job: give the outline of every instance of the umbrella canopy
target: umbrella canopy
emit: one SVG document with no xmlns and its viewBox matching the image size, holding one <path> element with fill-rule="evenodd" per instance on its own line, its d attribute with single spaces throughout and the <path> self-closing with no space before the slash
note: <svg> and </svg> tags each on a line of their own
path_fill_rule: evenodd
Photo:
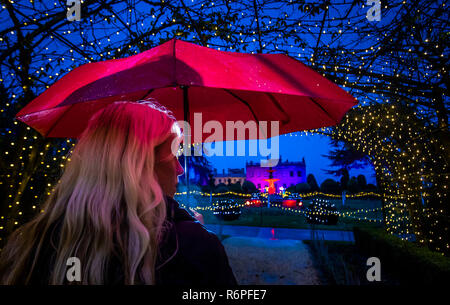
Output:
<svg viewBox="0 0 450 305">
<path fill-rule="evenodd" d="M 125 58 L 85 64 L 68 73 L 22 109 L 15 117 L 32 127 L 45 137 L 62 137 L 77 138 L 87 125 L 90 116 L 109 103 L 120 100 L 137 100 L 152 97 L 172 111 L 177 119 L 193 122 L 194 113 L 201 113 L 203 122 L 214 120 L 225 126 L 226 121 L 280 121 L 280 134 L 335 125 L 340 121 L 347 111 L 357 103 L 354 97 L 321 75 L 300 62 L 284 54 L 250 54 L 220 51 L 174 39 L 142 53 Z M 197 126 L 193 123 L 191 133 L 195 135 Z M 242 136 L 238 132 L 236 140 L 243 140 Z M 252 139 L 252 135 L 245 135 L 247 139 Z"/>
</svg>

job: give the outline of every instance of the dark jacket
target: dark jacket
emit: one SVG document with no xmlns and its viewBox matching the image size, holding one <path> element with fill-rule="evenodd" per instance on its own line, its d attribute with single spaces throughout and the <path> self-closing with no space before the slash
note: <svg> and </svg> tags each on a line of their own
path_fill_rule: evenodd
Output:
<svg viewBox="0 0 450 305">
<path fill-rule="evenodd" d="M 178 202 L 167 196 L 167 219 L 174 225 L 161 244 L 160 249 L 161 253 L 158 257 L 156 266 L 157 274 L 157 284 L 183 284 L 190 285 L 194 284 L 203 285 L 238 285 L 229 264 L 227 256 L 223 246 L 217 236 L 208 230 L 191 216 L 185 209 L 179 207 Z"/>
<path fill-rule="evenodd" d="M 160 243 L 156 266 L 156 285 L 218 285 L 223 286 L 238 285 L 230 267 L 226 253 L 223 246 L 217 236 L 208 230 L 196 220 L 171 197 L 166 197 L 167 215 L 167 220 L 169 227 Z M 50 244 L 55 244 L 56 240 L 47 242 L 47 247 L 42 251 L 37 265 L 32 275 L 31 284 L 47 284 L 50 273 L 51 263 L 54 256 L 54 249 Z M 118 258 L 111 258 L 108 268 L 107 284 L 123 284 L 122 264 Z"/>
</svg>

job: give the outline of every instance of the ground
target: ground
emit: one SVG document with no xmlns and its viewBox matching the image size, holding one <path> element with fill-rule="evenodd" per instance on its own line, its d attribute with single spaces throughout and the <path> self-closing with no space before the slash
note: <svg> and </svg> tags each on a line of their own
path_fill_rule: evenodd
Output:
<svg viewBox="0 0 450 305">
<path fill-rule="evenodd" d="M 274 240 L 265 238 L 245 237 L 230 237 L 223 240 L 222 242 L 228 255 L 229 261 L 239 285 L 259 285 L 263 284 L 276 285 L 314 285 L 323 284 L 320 279 L 319 272 L 314 266 L 309 248 L 302 241 L 294 240 Z"/>
<path fill-rule="evenodd" d="M 326 284 L 362 285 L 367 284 L 366 275 L 367 268 L 366 263 L 367 258 L 358 253 L 355 248 L 352 230 L 354 226 L 365 227 L 382 227 L 382 222 L 371 222 L 366 219 L 382 219 L 381 202 L 377 199 L 350 199 L 343 205 L 341 199 L 329 199 L 335 205 L 340 213 L 344 213 L 352 217 L 340 217 L 337 225 L 309 225 L 304 216 L 294 211 L 274 207 L 268 208 L 246 207 L 241 209 L 242 215 L 235 221 L 219 221 L 207 207 L 211 205 L 208 198 L 199 197 L 197 201 L 198 211 L 203 214 L 206 227 L 217 234 L 221 239 L 228 255 L 230 263 L 239 284 L 246 285 L 271 284 L 278 285 L 309 285 Z M 311 239 L 323 240 L 318 247 L 312 247 Z M 235 203 L 243 203 L 244 199 L 236 198 Z M 395 280 L 388 280 L 387 283 L 395 283 Z M 304 200 L 305 204 L 309 204 L 309 200 Z"/>
</svg>

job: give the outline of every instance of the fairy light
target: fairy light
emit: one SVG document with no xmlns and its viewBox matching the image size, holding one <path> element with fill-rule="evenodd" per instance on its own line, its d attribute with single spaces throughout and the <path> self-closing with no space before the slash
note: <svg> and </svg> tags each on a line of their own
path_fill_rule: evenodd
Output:
<svg viewBox="0 0 450 305">
<path fill-rule="evenodd" d="M 437 230 L 440 222 L 438 216 L 448 209 L 445 205 L 448 187 L 448 168 L 438 168 L 439 164 L 444 164 L 445 148 L 434 135 L 431 127 L 418 126 L 417 118 L 428 114 L 413 110 L 410 116 L 402 115 L 403 108 L 389 110 L 373 107 L 357 108 L 358 116 L 345 117 L 343 124 L 334 129 L 318 129 L 287 136 L 304 136 L 320 133 L 344 140 L 357 150 L 366 153 L 371 159 L 380 182 L 381 194 L 372 195 L 384 201 L 386 227 L 391 233 L 416 232 L 424 236 L 419 239 L 437 245 L 439 240 L 449 240 Z M 436 68 L 428 62 L 426 69 L 436 69 L 428 71 L 421 66 L 408 65 L 406 61 L 412 57 L 416 61 L 425 62 L 427 58 L 438 58 L 441 63 L 445 56 L 443 43 L 435 40 L 430 27 L 424 34 L 422 44 L 427 47 L 420 51 L 420 60 L 415 59 L 414 36 L 409 35 L 411 42 L 397 55 L 388 51 L 388 56 L 378 58 L 385 41 L 394 41 L 389 32 L 378 36 L 362 24 L 354 24 L 352 16 L 337 29 L 331 17 L 324 29 L 312 18 L 293 18 L 282 6 L 278 16 L 286 22 L 286 32 L 292 38 L 286 39 L 276 29 L 277 23 L 273 17 L 260 15 L 257 21 L 264 21 L 263 45 L 266 52 L 285 51 L 315 67 L 321 67 L 320 72 L 327 76 L 337 76 L 334 81 L 354 93 L 363 85 L 370 87 L 367 96 L 359 92 L 360 105 L 369 106 L 373 101 L 389 103 L 394 107 L 395 100 L 388 100 L 388 93 L 392 95 L 404 93 L 417 102 L 423 102 L 429 95 L 427 91 L 411 92 L 411 88 L 398 88 L 404 79 L 423 72 L 423 78 L 440 77 L 446 73 L 445 68 Z M 116 15 L 106 18 L 102 16 L 85 16 L 91 23 L 76 31 L 71 27 L 63 28 L 63 36 L 69 39 L 80 33 L 84 39 L 82 48 L 83 54 L 69 46 L 64 53 L 65 62 L 76 66 L 88 62 L 121 57 L 125 54 L 136 53 L 136 45 L 126 41 L 123 34 L 114 36 L 121 40 L 110 40 L 111 35 L 106 35 L 95 42 L 88 32 L 93 25 L 107 25 L 108 20 L 114 24 L 117 20 Z M 255 28 L 243 25 L 245 18 L 254 19 L 253 15 L 244 10 L 238 11 L 240 20 L 217 25 L 213 23 L 202 30 L 205 34 L 209 33 L 216 38 L 206 41 L 216 48 L 253 52 L 257 40 Z M 293 37 L 320 33 L 325 37 L 361 33 L 358 41 L 367 40 L 367 45 L 361 48 L 336 48 L 327 45 L 326 52 L 314 54 L 312 47 L 299 46 L 292 42 Z M 27 134 L 24 145 L 8 133 L 6 160 L 11 169 L 11 175 L 3 179 L 0 184 L 17 186 L 9 181 L 22 180 L 23 161 L 27 159 L 28 147 L 31 151 L 39 140 Z M 43 90 L 73 67 L 63 66 L 63 72 L 59 72 L 58 56 L 51 54 L 52 47 L 45 46 L 43 54 L 53 66 L 47 68 L 35 60 L 30 67 L 30 75 L 34 74 L 34 79 L 47 80 L 48 84 L 41 85 Z M 39 152 L 41 166 L 44 170 L 62 167 L 66 160 L 60 157 L 46 158 Z M 184 26 L 172 16 L 162 22 L 157 13 L 152 13 L 150 21 L 158 28 L 160 24 L 164 26 Z M 16 64 L 17 71 L 2 71 L 0 82 L 7 87 L 10 78 L 17 78 L 17 72 L 24 70 L 24 65 Z M 420 208 L 420 192 L 427 198 L 435 198 L 436 208 Z M 18 84 L 17 88 L 11 88 L 15 100 L 23 90 L 40 91 L 29 84 Z M 0 44 L 7 39 L 16 41 L 18 34 L 17 29 L 10 29 L 0 40 Z M 436 218 L 426 229 L 417 226 L 417 219 Z M 54 34 L 45 39 L 58 49 L 64 49 Z M 386 137 L 395 138 L 400 144 L 383 142 L 383 137 L 376 135 L 378 130 L 384 132 Z M 193 1 L 187 5 L 189 10 L 202 11 L 204 5 Z M 148 21 L 141 19 L 124 21 L 130 28 Z M 31 183 L 20 192 L 40 193 Z M 312 3 L 303 8 L 306 17 L 316 8 Z M 26 27 L 38 21 L 32 17 L 20 22 Z M 426 17 L 423 7 L 410 12 Z M 222 4 L 215 2 L 214 6 L 206 5 L 208 9 L 212 7 L 219 12 Z M 0 111 L 2 115 L 13 107 L 3 105 Z M 227 40 L 221 45 L 221 37 L 226 29 L 232 29 L 225 33 Z M 120 26 L 111 26 L 112 33 L 119 33 Z M 394 70 L 396 63 L 408 69 Z M 404 11 L 408 11 L 408 4 L 403 0 Z M 109 48 L 108 52 L 97 51 L 100 46 L 104 49 Z M 22 210 L 11 216 L 24 215 Z M 438 247 L 449 249 L 448 243 Z M 183 31 L 191 32 L 189 24 Z M 162 9 L 166 3 L 162 1 L 159 5 Z M 339 195 L 333 195 L 328 198 L 339 198 Z M 8 203 L 15 205 L 12 197 Z M 408 210 L 416 211 L 410 216 Z M 341 74 L 345 75 L 343 79 L 338 79 Z M 157 39 L 152 32 L 151 39 Z M 65 154 L 64 149 L 57 154 Z M 426 183 L 434 185 L 426 188 Z M 191 39 L 198 40 L 195 34 Z M 354 217 L 360 214 L 346 215 Z M 55 10 L 59 8 L 55 2 Z M 29 0 L 34 5 L 39 5 Z"/>
</svg>

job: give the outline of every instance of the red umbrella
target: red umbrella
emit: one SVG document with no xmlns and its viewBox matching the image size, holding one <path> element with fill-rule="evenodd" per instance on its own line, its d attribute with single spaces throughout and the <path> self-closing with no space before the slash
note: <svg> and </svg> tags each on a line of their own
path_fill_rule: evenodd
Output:
<svg viewBox="0 0 450 305">
<path fill-rule="evenodd" d="M 347 111 L 357 103 L 354 97 L 318 73 L 296 60 L 284 54 L 250 54 L 220 51 L 179 40 L 173 39 L 161 45 L 139 54 L 126 58 L 85 64 L 67 74 L 27 105 L 15 117 L 32 127 L 45 137 L 78 137 L 86 126 L 91 115 L 109 103 L 119 100 L 136 100 L 152 97 L 172 111 L 177 119 L 193 122 L 194 111 L 202 113 L 202 121 L 216 120 L 224 125 L 227 120 L 246 122 L 250 120 L 263 121 L 280 121 L 280 134 L 335 125 L 339 122 Z M 192 126 L 193 135 L 197 126 Z"/>
<path fill-rule="evenodd" d="M 201 113 L 203 122 L 214 120 L 226 127 L 226 121 L 280 121 L 279 134 L 336 125 L 347 111 L 358 102 L 351 95 L 313 70 L 296 60 L 284 54 L 250 54 L 220 51 L 173 39 L 161 45 L 139 54 L 126 58 L 85 64 L 68 73 L 26 106 L 15 117 L 32 127 L 45 137 L 65 137 L 76 138 L 82 133 L 92 115 L 107 104 L 119 100 L 137 100 L 152 97 L 172 111 L 177 119 L 193 122 L 194 113 Z M 238 133 L 235 139 L 241 140 L 247 135 Z M 191 134 L 196 135 L 196 124 L 191 127 Z M 255 138 L 249 133 L 248 139 Z M 190 180 L 186 171 L 186 181 Z"/>
</svg>

